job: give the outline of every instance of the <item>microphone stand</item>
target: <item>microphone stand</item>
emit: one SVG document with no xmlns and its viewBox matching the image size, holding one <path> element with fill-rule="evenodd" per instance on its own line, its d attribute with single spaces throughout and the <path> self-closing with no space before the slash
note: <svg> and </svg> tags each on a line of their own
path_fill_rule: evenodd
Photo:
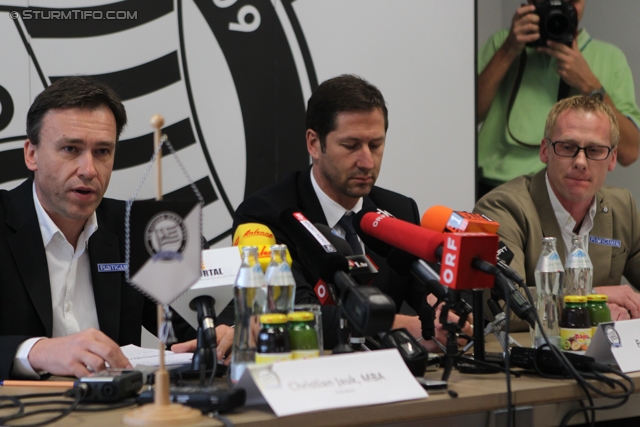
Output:
<svg viewBox="0 0 640 427">
<path fill-rule="evenodd" d="M 445 347 L 443 381 L 447 381 L 454 366 L 462 372 L 474 374 L 504 372 L 504 369 L 497 365 L 488 363 L 483 360 L 474 359 L 464 356 L 464 352 L 472 345 L 476 344 L 472 338 L 461 332 L 469 314 L 469 310 L 463 300 L 458 300 L 455 292 L 449 292 L 444 301 L 445 303 L 441 311 L 439 319 L 443 329 L 447 331 L 447 342 Z M 468 340 L 468 345 L 461 351 L 458 350 L 458 344 L 457 340 L 458 336 L 462 337 Z M 454 310 L 459 316 L 458 322 L 448 322 L 448 314 L 450 310 Z M 484 328 L 480 327 L 481 342 L 484 342 Z M 478 334 L 474 330 L 474 335 Z M 482 313 L 480 316 L 482 320 Z"/>
<path fill-rule="evenodd" d="M 340 354 L 353 353 L 354 349 L 346 342 L 349 340 L 349 327 L 348 322 L 344 314 L 344 310 L 341 304 L 339 308 L 340 312 L 340 317 L 338 333 L 338 344 L 332 349 L 332 354 Z"/>
<path fill-rule="evenodd" d="M 505 339 L 506 334 L 503 329 L 506 322 L 506 315 L 495 300 L 491 298 L 487 302 L 488 305 L 494 316 L 494 321 L 488 322 L 484 330 L 484 335 L 487 336 L 492 332 L 500 344 L 504 355 L 508 352 L 510 345 L 523 346 L 510 335 L 507 343 L 506 338 Z"/>
<path fill-rule="evenodd" d="M 197 346 L 191 362 L 191 370 L 199 373 L 200 384 L 201 388 L 205 386 L 205 381 L 206 371 L 214 369 L 213 364 L 213 354 L 204 337 L 204 332 L 202 326 L 199 324 L 197 332 Z"/>
</svg>

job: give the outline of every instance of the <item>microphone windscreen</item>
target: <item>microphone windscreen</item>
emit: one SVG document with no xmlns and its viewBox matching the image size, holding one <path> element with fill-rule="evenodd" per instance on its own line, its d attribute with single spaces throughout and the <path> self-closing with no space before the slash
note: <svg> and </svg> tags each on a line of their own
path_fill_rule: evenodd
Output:
<svg viewBox="0 0 640 427">
<path fill-rule="evenodd" d="M 237 227 L 233 237 L 233 246 L 238 246 L 241 251 L 244 246 L 258 246 L 258 259 L 264 273 L 265 272 L 271 260 L 271 246 L 277 244 L 274 234 L 268 226 L 258 223 L 245 223 Z M 286 257 L 287 263 L 291 266 L 293 261 L 287 248 Z"/>
<path fill-rule="evenodd" d="M 444 241 L 444 235 L 421 227 L 405 221 L 379 214 L 373 213 L 366 213 L 360 222 L 360 227 L 363 232 L 380 240 L 392 246 L 410 253 L 424 260 L 437 263 L 438 259 L 436 252 Z"/>
<path fill-rule="evenodd" d="M 427 229 L 442 233 L 442 232 L 447 231 L 447 224 L 453 212 L 452 209 L 445 206 L 440 205 L 436 205 L 426 210 L 421 219 L 421 226 Z"/>
<path fill-rule="evenodd" d="M 421 221 L 421 226 L 428 229 L 439 232 L 454 232 L 486 233 L 495 234 L 499 227 L 498 223 L 483 215 L 475 213 L 462 211 L 456 211 L 444 206 L 434 206 L 426 211 L 423 215 Z"/>
</svg>

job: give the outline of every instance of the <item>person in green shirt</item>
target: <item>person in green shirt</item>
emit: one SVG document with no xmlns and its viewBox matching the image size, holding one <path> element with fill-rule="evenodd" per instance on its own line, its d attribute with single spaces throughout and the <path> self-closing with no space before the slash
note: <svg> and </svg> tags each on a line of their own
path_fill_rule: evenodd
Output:
<svg viewBox="0 0 640 427">
<path fill-rule="evenodd" d="M 519 7 L 514 15 L 511 28 L 502 30 L 492 36 L 478 53 L 478 122 L 482 124 L 478 139 L 478 164 L 481 169 L 480 196 L 500 184 L 523 174 L 533 174 L 543 169 L 544 165 L 539 158 L 539 146 L 547 114 L 558 98 L 561 77 L 570 88 L 567 96 L 582 94 L 587 95 L 602 94 L 604 102 L 612 108 L 619 122 L 621 135 L 618 151 L 618 162 L 625 167 L 635 162 L 639 155 L 640 135 L 637 126 L 640 122 L 640 111 L 636 102 L 632 75 L 624 53 L 615 46 L 592 38 L 584 28 L 580 29 L 571 47 L 559 42 L 548 41 L 546 47 L 534 48 L 525 45 L 539 39 L 539 16 L 534 12 L 538 1 L 529 0 L 529 4 Z M 508 106 L 520 63 L 519 57 L 525 53 L 526 60 L 521 83 L 507 122 Z M 575 8 L 579 23 L 584 13 L 586 0 L 569 0 Z"/>
</svg>

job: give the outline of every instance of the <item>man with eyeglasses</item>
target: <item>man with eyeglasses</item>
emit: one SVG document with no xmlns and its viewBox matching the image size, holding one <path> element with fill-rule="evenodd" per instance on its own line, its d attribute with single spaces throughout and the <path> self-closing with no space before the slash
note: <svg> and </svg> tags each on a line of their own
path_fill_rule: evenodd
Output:
<svg viewBox="0 0 640 427">
<path fill-rule="evenodd" d="M 556 237 L 558 252 L 564 264 L 570 250 L 572 235 L 584 235 L 588 246 L 588 251 L 594 267 L 593 285 L 596 291 L 608 295 L 613 320 L 640 318 L 640 294 L 635 291 L 640 285 L 640 215 L 629 190 L 603 186 L 607 173 L 615 168 L 620 133 L 616 116 L 609 106 L 595 97 L 575 96 L 556 103 L 548 115 L 539 152 L 540 160 L 547 166 L 542 172 L 516 178 L 498 187 L 479 200 L 474 211 L 485 215 L 500 223 L 498 234 L 515 255 L 511 266 L 523 276 L 530 287 L 535 285 L 534 272 L 541 250 L 542 237 Z M 623 275 L 633 286 L 621 285 Z"/>
<path fill-rule="evenodd" d="M 533 174 L 545 167 L 538 159 L 537 150 L 545 118 L 556 100 L 579 94 L 598 94 L 610 106 L 618 119 L 620 134 L 618 161 L 622 166 L 628 166 L 638 160 L 640 144 L 640 110 L 635 99 L 633 78 L 625 54 L 615 45 L 593 38 L 582 25 L 570 46 L 549 40 L 541 47 L 531 47 L 530 43 L 540 43 L 540 29 L 543 24 L 538 13 L 544 2 L 549 7 L 549 0 L 530 0 L 519 6 L 513 16 L 511 28 L 500 30 L 490 38 L 478 52 L 478 74 L 477 121 L 483 123 L 478 136 L 478 162 L 482 176 L 479 183 L 480 197 L 498 185 L 523 174 Z M 566 6 L 574 9 L 580 26 L 584 15 L 586 0 L 565 0 Z"/>
</svg>

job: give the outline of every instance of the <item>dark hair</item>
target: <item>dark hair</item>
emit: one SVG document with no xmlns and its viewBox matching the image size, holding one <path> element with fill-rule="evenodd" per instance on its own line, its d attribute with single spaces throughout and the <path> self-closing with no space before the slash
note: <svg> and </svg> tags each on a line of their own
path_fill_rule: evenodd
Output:
<svg viewBox="0 0 640 427">
<path fill-rule="evenodd" d="M 123 129 L 127 122 L 127 118 L 125 109 L 117 94 L 107 85 L 90 77 L 82 76 L 61 77 L 38 95 L 32 104 L 27 115 L 27 137 L 33 145 L 38 145 L 43 118 L 49 110 L 76 108 L 93 110 L 103 107 L 108 107 L 113 113 L 116 124 L 116 140 L 118 140 Z"/>
<path fill-rule="evenodd" d="M 326 150 L 326 136 L 332 131 L 336 129 L 336 119 L 339 114 L 345 112 L 369 112 L 379 108 L 383 111 L 386 133 L 388 126 L 388 111 L 382 94 L 377 88 L 359 76 L 345 74 L 328 80 L 319 85 L 308 100 L 306 115 L 306 128 L 315 131 L 319 138 L 322 152 Z"/>
</svg>

